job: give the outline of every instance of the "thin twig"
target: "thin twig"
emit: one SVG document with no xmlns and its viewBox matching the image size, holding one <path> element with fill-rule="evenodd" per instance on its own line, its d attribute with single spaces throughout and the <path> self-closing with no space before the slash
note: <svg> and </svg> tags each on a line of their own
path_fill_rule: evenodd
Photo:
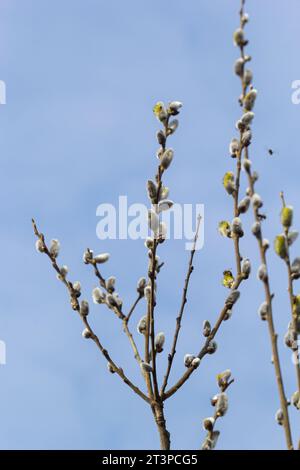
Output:
<svg viewBox="0 0 300 470">
<path fill-rule="evenodd" d="M 160 393 L 161 397 L 164 393 L 167 386 L 169 376 L 171 371 L 172 365 L 176 351 L 176 347 L 181 326 L 181 323 L 186 303 L 187 303 L 187 295 L 190 279 L 194 268 L 193 265 L 193 261 L 196 249 L 197 241 L 198 239 L 201 220 L 201 216 L 199 214 L 197 220 L 197 225 L 193 245 L 192 250 L 191 250 L 187 273 L 183 290 L 182 299 L 180 308 L 179 313 L 176 319 L 176 327 L 171 350 L 170 354 L 168 356 L 168 364 L 167 369 L 161 389 Z"/>
<path fill-rule="evenodd" d="M 45 242 L 44 236 L 38 229 L 34 219 L 32 219 L 32 222 L 35 235 L 42 241 L 43 245 L 43 252 L 47 255 L 51 262 L 53 267 L 57 273 L 60 277 L 60 279 L 66 287 L 70 295 L 70 299 L 73 310 L 77 311 L 84 325 L 87 329 L 89 333 L 91 338 L 108 362 L 115 373 L 138 395 L 145 401 L 150 404 L 149 398 L 135 385 L 131 382 L 125 374 L 122 368 L 117 366 L 110 356 L 107 350 L 103 346 L 98 337 L 93 331 L 88 321 L 86 316 L 80 314 L 80 306 L 77 297 L 77 293 L 73 287 L 73 284 L 67 280 L 58 265 L 55 258 L 51 255 L 49 250 Z"/>
</svg>

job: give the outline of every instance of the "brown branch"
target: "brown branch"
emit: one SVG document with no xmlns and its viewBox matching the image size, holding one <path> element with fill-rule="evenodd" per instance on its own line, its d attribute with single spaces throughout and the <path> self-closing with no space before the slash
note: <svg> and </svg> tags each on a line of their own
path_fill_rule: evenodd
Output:
<svg viewBox="0 0 300 470">
<path fill-rule="evenodd" d="M 170 354 L 168 356 L 168 364 L 167 369 L 161 389 L 160 393 L 161 397 L 164 393 L 167 386 L 169 376 L 171 371 L 172 365 L 176 351 L 176 347 L 181 326 L 181 323 L 186 303 L 187 303 L 187 295 L 190 279 L 194 268 L 193 265 L 193 261 L 196 249 L 197 240 L 198 240 L 200 225 L 201 221 L 201 217 L 199 214 L 197 220 L 197 225 L 193 245 L 192 250 L 191 250 L 187 273 L 184 285 L 181 304 L 180 308 L 179 313 L 176 319 L 176 327 L 171 350 Z"/>
<path fill-rule="evenodd" d="M 274 324 L 272 306 L 272 297 L 268 275 L 264 281 L 263 281 L 265 293 L 265 299 L 268 306 L 268 313 L 267 320 L 272 351 L 275 372 L 280 401 L 284 419 L 283 424 L 288 449 L 293 449 L 292 439 L 289 419 L 288 406 L 284 388 L 283 380 L 277 343 L 277 336 Z M 261 263 L 267 267 L 266 248 L 264 247 L 262 234 L 257 237 Z M 250 165 L 247 171 L 249 186 L 249 191 L 251 198 L 255 193 L 255 179 L 253 178 Z M 245 0 L 241 0 L 240 21 L 240 26 L 244 31 L 244 23 L 243 21 Z M 253 211 L 255 220 L 257 223 L 261 223 L 262 217 L 259 212 L 259 208 L 253 206 Z M 241 78 L 242 92 L 242 97 L 245 98 L 248 86 L 244 80 L 243 74 Z M 249 152 L 248 147 L 245 147 L 244 152 L 245 161 L 249 161 Z M 241 58 L 245 61 L 244 46 L 240 47 Z"/>
<path fill-rule="evenodd" d="M 291 266 L 290 251 L 288 243 L 286 243 L 287 256 L 285 260 L 286 265 L 287 269 L 288 279 L 288 290 L 291 309 L 291 317 L 293 329 L 295 333 L 295 342 L 293 352 L 296 358 L 295 367 L 297 384 L 297 388 L 300 396 L 300 369 L 299 358 L 298 335 L 297 315 L 294 314 L 294 298 L 295 298 L 294 294 L 293 283 L 294 279 L 293 278 Z M 285 227 L 284 231 L 287 241 L 290 233 L 289 227 Z M 280 195 L 282 202 L 283 208 L 286 206 L 283 192 L 281 192 Z"/>
<path fill-rule="evenodd" d="M 197 356 L 200 360 L 208 353 L 208 349 L 209 345 L 216 335 L 228 311 L 232 309 L 232 306 L 225 303 L 213 328 L 210 334 L 207 338 L 204 345 Z M 196 369 L 196 367 L 190 366 L 178 381 L 168 390 L 162 395 L 162 399 L 165 400 L 169 398 L 177 392 L 184 384 L 188 380 L 192 374 Z M 235 282 L 232 290 L 236 290 L 240 285 L 243 280 L 243 277 L 238 277 Z"/>
<path fill-rule="evenodd" d="M 107 350 L 103 346 L 98 337 L 93 331 L 88 321 L 86 316 L 81 315 L 80 310 L 80 306 L 78 300 L 78 295 L 74 288 L 72 283 L 66 279 L 58 265 L 55 258 L 51 254 L 45 242 L 44 236 L 38 229 L 34 219 L 32 219 L 33 229 L 36 236 L 42 241 L 43 245 L 43 251 L 48 257 L 51 261 L 53 267 L 60 277 L 60 279 L 66 287 L 70 295 L 70 299 L 73 310 L 77 311 L 84 325 L 87 329 L 89 333 L 91 338 L 108 362 L 115 373 L 138 395 L 145 401 L 149 404 L 151 403 L 148 397 L 136 386 L 131 382 L 125 374 L 122 368 L 118 367 L 115 363 L 111 358 Z"/>
</svg>

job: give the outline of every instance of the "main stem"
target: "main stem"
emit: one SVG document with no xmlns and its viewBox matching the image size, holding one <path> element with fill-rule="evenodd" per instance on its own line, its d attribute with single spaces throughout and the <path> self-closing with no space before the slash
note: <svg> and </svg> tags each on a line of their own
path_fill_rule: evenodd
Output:
<svg viewBox="0 0 300 470">
<path fill-rule="evenodd" d="M 158 402 L 153 406 L 152 410 L 159 434 L 160 440 L 160 446 L 161 450 L 170 450 L 170 434 L 166 427 L 166 422 L 163 409 L 163 405 L 162 402 Z"/>
</svg>

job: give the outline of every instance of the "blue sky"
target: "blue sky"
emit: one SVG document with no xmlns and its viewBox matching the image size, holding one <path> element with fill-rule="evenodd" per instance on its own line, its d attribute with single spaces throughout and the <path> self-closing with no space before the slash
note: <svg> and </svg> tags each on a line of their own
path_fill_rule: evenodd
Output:
<svg viewBox="0 0 300 470">
<path fill-rule="evenodd" d="M 235 266 L 231 243 L 219 237 L 216 227 L 220 219 L 231 218 L 232 206 L 221 185 L 222 176 L 233 164 L 227 150 L 240 111 L 236 101 L 241 87 L 232 70 L 237 51 L 232 45 L 232 34 L 238 23 L 239 1 L 203 0 L 190 2 L 73 0 L 2 0 L 0 7 L 0 78 L 7 84 L 7 104 L 0 108 L 2 256 L 0 338 L 7 344 L 7 366 L 0 366 L 0 447 L 4 449 L 98 449 L 157 448 L 158 439 L 150 411 L 116 376 L 107 373 L 106 364 L 92 343 L 81 339 L 81 320 L 69 309 L 66 292 L 56 279 L 46 259 L 35 252 L 30 220 L 33 215 L 47 236 L 60 238 L 62 246 L 61 261 L 69 266 L 71 280 L 80 279 L 84 287 L 84 296 L 89 298 L 96 283 L 91 271 L 82 263 L 82 252 L 88 245 L 96 251 L 110 251 L 111 260 L 104 270 L 105 276 L 116 275 L 119 291 L 128 307 L 134 299 L 135 281 L 146 272 L 146 253 L 142 241 L 99 241 L 96 237 L 96 207 L 103 202 L 116 203 L 119 195 L 127 195 L 129 202 L 146 202 L 145 182 L 155 171 L 156 132 L 158 125 L 151 112 L 155 101 L 177 99 L 184 102 L 178 131 L 172 139 L 175 155 L 174 162 L 166 177 L 173 201 L 205 204 L 205 247 L 197 256 L 182 335 L 171 380 L 178 378 L 183 372 L 183 355 L 187 352 L 197 352 L 202 343 L 201 326 L 204 319 L 215 320 L 226 293 L 220 282 L 223 270 Z M 217 390 L 215 375 L 224 369 L 231 368 L 237 382 L 229 389 L 230 411 L 217 427 L 221 432 L 218 448 L 223 449 L 284 449 L 284 431 L 275 423 L 274 415 L 279 405 L 266 326 L 258 318 L 257 309 L 263 299 L 263 292 L 255 277 L 258 261 L 255 240 L 249 235 L 242 242 L 242 253 L 252 259 L 254 273 L 242 290 L 242 296 L 231 320 L 225 324 L 217 338 L 219 347 L 216 355 L 207 357 L 189 382 L 165 407 L 173 449 L 199 448 L 203 438 L 202 419 L 212 413 L 209 399 Z M 279 191 L 285 189 L 287 201 L 295 206 L 295 225 L 300 226 L 298 142 L 300 107 L 291 103 L 291 82 L 300 78 L 298 42 L 300 9 L 299 1 L 249 0 L 247 9 L 251 20 L 247 30 L 255 86 L 259 89 L 251 154 L 261 178 L 258 184 L 269 218 L 265 225 L 265 235 L 272 240 L 279 231 Z M 188 258 L 182 241 L 170 241 L 162 246 L 160 256 L 166 263 L 160 276 L 157 316 L 158 329 L 166 332 L 166 347 L 159 366 L 161 376 L 166 364 Z M 289 352 L 281 342 L 289 317 L 285 270 L 282 262 L 270 253 L 271 282 L 275 295 L 275 321 L 280 337 L 279 343 L 288 397 L 295 391 L 295 375 Z M 92 309 L 91 320 L 104 343 L 131 378 L 141 384 L 141 376 L 117 319 L 100 307 Z M 290 418 L 299 432 L 299 418 L 292 409 Z M 142 303 L 133 318 L 135 323 L 145 312 Z M 268 145 L 277 151 L 273 159 L 265 155 Z M 245 229 L 250 229 L 252 217 L 250 213 L 244 220 Z"/>
</svg>

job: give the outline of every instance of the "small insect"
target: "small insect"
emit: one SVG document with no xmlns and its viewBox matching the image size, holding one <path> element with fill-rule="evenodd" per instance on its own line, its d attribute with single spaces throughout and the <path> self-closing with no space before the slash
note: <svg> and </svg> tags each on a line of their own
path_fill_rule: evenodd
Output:
<svg viewBox="0 0 300 470">
<path fill-rule="evenodd" d="M 269 156 L 274 156 L 274 154 L 278 153 L 273 149 L 269 147 L 266 147 L 267 152 Z"/>
</svg>

